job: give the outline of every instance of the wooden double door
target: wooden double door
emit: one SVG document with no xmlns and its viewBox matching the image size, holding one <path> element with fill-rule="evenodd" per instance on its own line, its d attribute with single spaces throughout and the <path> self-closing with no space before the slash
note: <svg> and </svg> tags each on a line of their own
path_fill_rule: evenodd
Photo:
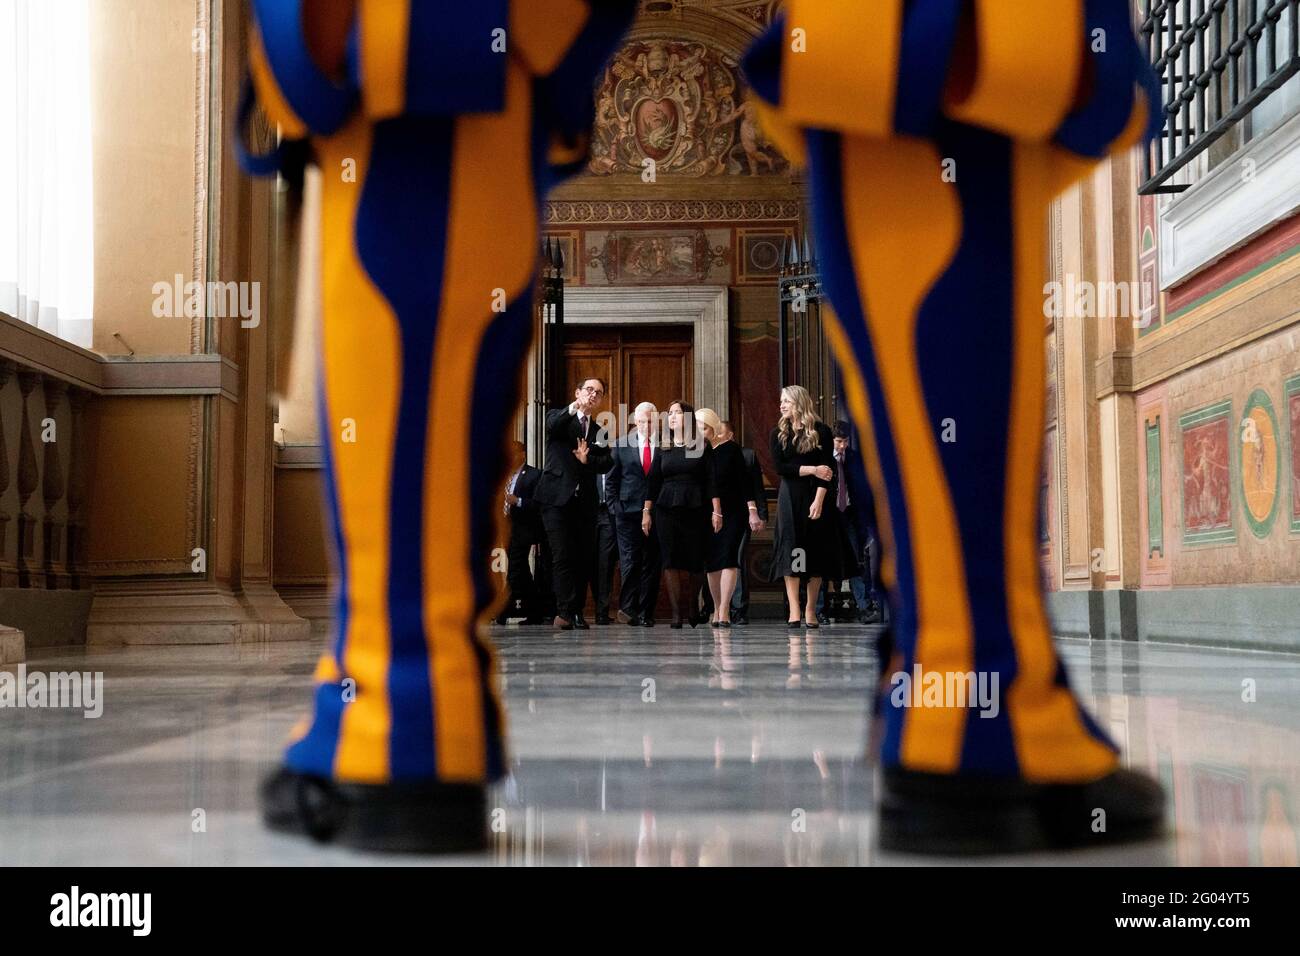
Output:
<svg viewBox="0 0 1300 956">
<path fill-rule="evenodd" d="M 628 325 L 612 326 L 582 325 L 565 327 L 565 354 L 569 391 L 586 378 L 599 377 L 609 383 L 603 411 L 613 412 L 619 423 L 617 438 L 627 434 L 636 404 L 649 400 L 664 414 L 670 403 L 678 399 L 693 404 L 693 327 L 689 325 Z"/>
</svg>

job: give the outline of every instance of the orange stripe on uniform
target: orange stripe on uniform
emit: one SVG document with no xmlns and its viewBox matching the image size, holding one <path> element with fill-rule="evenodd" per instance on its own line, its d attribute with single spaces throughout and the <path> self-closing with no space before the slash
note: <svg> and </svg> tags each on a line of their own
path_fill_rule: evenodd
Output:
<svg viewBox="0 0 1300 956">
<path fill-rule="evenodd" d="M 495 290 L 502 289 L 508 302 L 530 294 L 538 226 L 530 152 L 531 80 L 521 66 L 512 62 L 507 69 L 506 107 L 503 113 L 460 117 L 456 121 L 443 292 L 434 351 L 425 478 L 425 624 L 430 643 L 438 778 L 447 781 L 484 779 L 486 754 L 478 663 L 475 656 L 475 603 L 472 570 L 463 558 L 471 548 L 470 463 L 473 442 L 482 441 L 467 405 L 479 366 L 493 357 L 481 355 L 483 336 L 499 315 L 492 310 Z"/>
<path fill-rule="evenodd" d="M 959 243 L 962 212 L 953 186 L 941 182 L 939 154 L 933 145 L 919 140 L 882 141 L 854 136 L 843 141 L 844 202 L 849 244 L 871 333 L 886 408 L 905 491 L 915 578 L 918 626 L 915 655 L 929 671 L 972 671 L 974 655 L 971 611 L 967 602 L 960 530 L 935 439 L 935 423 L 925 403 L 915 347 L 915 324 L 923 299 L 952 260 Z M 902 740 L 902 762 L 911 769 L 953 773 L 959 766 L 966 713 L 963 708 L 920 708 L 910 711 Z"/>
<path fill-rule="evenodd" d="M 249 70 L 259 102 L 268 119 L 279 127 L 285 137 L 289 139 L 299 139 L 307 134 L 306 124 L 293 110 L 275 78 L 267 60 L 260 31 L 254 26 L 250 29 Z"/>
<path fill-rule="evenodd" d="M 390 118 L 401 114 L 405 108 L 407 64 L 409 49 L 410 0 L 361 0 L 359 20 L 361 85 L 366 113 L 372 120 Z"/>
<path fill-rule="evenodd" d="M 904 0 L 791 0 L 787 17 L 780 107 L 783 118 L 798 126 L 837 129 L 874 136 L 889 136 L 893 131 Z"/>
<path fill-rule="evenodd" d="M 591 14 L 586 0 L 527 0 L 510 4 L 510 50 L 518 54 L 533 75 L 543 77 L 548 76 L 555 70 L 582 30 Z"/>
<path fill-rule="evenodd" d="M 391 646 L 388 609 L 391 476 L 400 383 L 400 337 L 396 316 L 359 261 L 354 244 L 355 222 L 371 150 L 371 131 L 364 118 L 355 117 L 336 135 L 315 141 L 322 165 L 322 319 L 321 338 L 323 391 L 329 417 L 322 440 L 330 443 L 347 574 L 348 628 L 344 636 L 342 670 L 357 682 L 356 698 L 343 709 L 335 761 L 336 777 L 346 781 L 385 782 L 389 773 L 391 715 L 387 685 Z M 339 173 L 345 159 L 356 161 L 356 182 L 346 182 Z M 356 442 L 342 441 L 343 420 L 354 421 Z"/>
<path fill-rule="evenodd" d="M 1054 192 L 1053 178 L 1056 161 L 1047 147 L 1018 145 L 1013 153 L 1014 303 L 1014 347 L 1004 517 L 1005 578 L 1011 636 L 1017 660 L 1017 673 L 1005 696 L 1020 768 L 1027 780 L 1072 782 L 1100 777 L 1116 766 L 1114 753 L 1086 730 L 1072 691 L 1053 684 L 1057 662 L 1041 592 L 1038 548 L 1039 484 L 1045 421 L 1045 365 L 1042 310 L 1045 269 L 1043 246 L 1046 210 Z"/>
<path fill-rule="evenodd" d="M 973 84 L 960 100 L 946 104 L 946 113 L 959 121 L 999 131 L 1013 138 L 1043 141 L 1050 137 L 1068 114 L 1078 87 L 1085 48 L 1082 0 L 1037 0 L 1029 11 L 1024 3 L 1007 0 L 974 0 L 974 35 L 959 38 L 959 48 L 975 48 Z"/>
</svg>

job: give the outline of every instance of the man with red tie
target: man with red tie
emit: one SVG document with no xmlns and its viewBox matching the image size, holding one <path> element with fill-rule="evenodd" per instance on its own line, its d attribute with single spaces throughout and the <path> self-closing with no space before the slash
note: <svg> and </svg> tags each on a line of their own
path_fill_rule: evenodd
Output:
<svg viewBox="0 0 1300 956">
<path fill-rule="evenodd" d="M 614 464 L 606 479 L 607 493 L 616 522 L 622 580 L 620 621 L 624 616 L 632 626 L 653 626 L 661 569 L 657 535 L 653 533 L 651 507 L 658 478 L 659 454 L 657 430 L 658 412 L 653 403 L 641 402 L 634 411 L 635 429 L 613 449 Z"/>
</svg>

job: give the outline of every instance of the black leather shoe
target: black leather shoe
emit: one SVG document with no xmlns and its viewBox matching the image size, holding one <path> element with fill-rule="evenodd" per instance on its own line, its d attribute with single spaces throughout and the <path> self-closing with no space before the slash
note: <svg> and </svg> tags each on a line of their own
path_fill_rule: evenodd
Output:
<svg viewBox="0 0 1300 956">
<path fill-rule="evenodd" d="M 608 626 L 612 624 L 611 618 L 607 615 L 598 615 L 594 623 L 598 626 Z"/>
<path fill-rule="evenodd" d="M 823 612 L 816 615 L 816 620 L 819 625 L 828 625 L 832 623 L 832 617 L 826 613 Z"/>
<path fill-rule="evenodd" d="M 480 785 L 430 782 L 377 785 L 345 784 L 281 768 L 263 782 L 260 793 L 263 822 L 273 831 L 312 838 L 319 843 L 333 842 L 359 850 L 422 853 L 475 853 L 488 847 L 486 790 Z"/>
<path fill-rule="evenodd" d="M 1033 784 L 1020 779 L 932 774 L 889 768 L 883 770 L 880 815 L 880 846 L 886 851 L 946 855 L 998 854 L 1111 845 L 1159 837 L 1164 830 L 1164 794 L 1161 785 L 1143 773 L 1121 768 L 1098 780 L 1080 784 Z"/>
<path fill-rule="evenodd" d="M 582 614 L 578 614 L 574 616 L 573 625 L 576 629 L 590 629 L 590 625 Z"/>
</svg>

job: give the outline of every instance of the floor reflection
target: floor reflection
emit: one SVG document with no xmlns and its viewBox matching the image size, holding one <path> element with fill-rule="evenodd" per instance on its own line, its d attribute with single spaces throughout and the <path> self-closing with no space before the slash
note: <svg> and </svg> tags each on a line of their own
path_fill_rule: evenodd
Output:
<svg viewBox="0 0 1300 956">
<path fill-rule="evenodd" d="M 438 862 L 575 866 L 851 865 L 931 862 L 904 856 L 882 856 L 874 849 L 873 770 L 866 761 L 870 688 L 876 684 L 875 629 L 843 626 L 796 632 L 768 625 L 722 631 L 607 627 L 575 635 L 513 627 L 496 629 L 512 737 L 511 775 L 492 791 L 493 850 L 485 856 L 441 861 L 395 860 L 318 847 L 265 833 L 256 821 L 256 782 L 272 766 L 305 698 L 317 649 L 304 645 L 180 648 L 130 648 L 48 652 L 28 663 L 29 669 L 104 671 L 106 707 L 98 720 L 52 710 L 0 710 L 0 863 L 332 864 Z M 1115 850 L 992 861 L 1013 864 L 1297 865 L 1300 853 L 1296 830 L 1300 769 L 1300 657 L 1158 645 L 1064 641 L 1061 647 L 1075 687 L 1125 749 L 1127 761 L 1160 777 L 1168 790 L 1175 830 L 1165 841 Z"/>
</svg>

